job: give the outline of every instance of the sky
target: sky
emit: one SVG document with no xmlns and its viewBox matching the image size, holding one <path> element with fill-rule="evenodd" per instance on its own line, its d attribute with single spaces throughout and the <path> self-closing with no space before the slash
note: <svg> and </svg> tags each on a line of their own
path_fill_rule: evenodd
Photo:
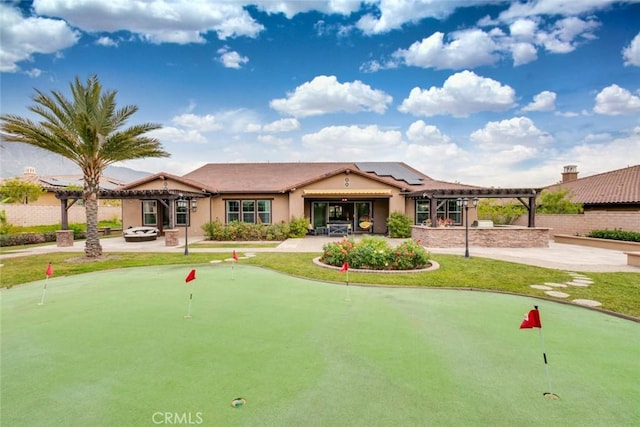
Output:
<svg viewBox="0 0 640 427">
<path fill-rule="evenodd" d="M 183 175 L 207 163 L 248 162 L 386 161 L 403 162 L 435 179 L 489 187 L 541 187 L 559 182 L 564 165 L 577 165 L 581 177 L 640 164 L 640 0 L 545 0 L 510 2 L 491 0 L 242 1 L 166 0 L 39 0 L 0 2 L 0 50 L 1 112 L 36 118 L 28 111 L 34 92 L 58 90 L 70 97 L 69 83 L 96 75 L 106 90 L 117 90 L 117 106 L 135 105 L 140 109 L 126 125 L 151 122 L 163 125 L 151 135 L 159 139 L 171 158 L 128 161 L 116 165 L 153 173 L 164 172 Z"/>
</svg>

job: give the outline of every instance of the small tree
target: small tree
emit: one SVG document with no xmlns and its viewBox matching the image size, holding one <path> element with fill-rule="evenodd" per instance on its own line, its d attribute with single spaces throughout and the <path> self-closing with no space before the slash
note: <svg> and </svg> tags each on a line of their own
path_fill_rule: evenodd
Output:
<svg viewBox="0 0 640 427">
<path fill-rule="evenodd" d="M 545 214 L 576 214 L 584 212 L 582 204 L 571 202 L 569 198 L 569 190 L 564 189 L 560 189 L 552 192 L 545 189 L 541 194 L 537 202 L 537 212 Z"/>
<path fill-rule="evenodd" d="M 505 225 L 511 225 L 517 218 L 526 213 L 526 209 L 521 203 L 500 203 L 495 199 L 480 199 L 478 206 L 478 219 L 483 220 L 491 220 L 494 224 Z"/>
<path fill-rule="evenodd" d="M 0 194 L 3 203 L 16 203 L 27 204 L 30 202 L 35 202 L 44 192 L 43 188 L 40 185 L 22 180 L 18 178 L 13 178 L 6 181 L 0 185 Z"/>
</svg>

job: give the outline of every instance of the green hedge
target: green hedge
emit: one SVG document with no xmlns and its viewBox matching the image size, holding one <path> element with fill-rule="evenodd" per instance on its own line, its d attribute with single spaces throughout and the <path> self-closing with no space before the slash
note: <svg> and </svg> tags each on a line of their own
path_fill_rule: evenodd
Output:
<svg viewBox="0 0 640 427">
<path fill-rule="evenodd" d="M 325 244 L 323 248 L 323 254 L 320 260 L 326 264 L 338 267 L 347 262 L 350 268 L 380 270 L 408 270 L 424 268 L 428 263 L 429 255 L 425 248 L 420 245 L 420 241 L 407 240 L 395 248 L 391 248 L 385 238 L 375 236 L 371 237 L 365 236 L 357 243 L 352 239 L 344 239 L 340 241 Z"/>
<path fill-rule="evenodd" d="M 587 237 L 606 239 L 625 241 L 636 242 L 640 242 L 640 232 L 626 231 L 619 229 L 615 229 L 611 230 L 607 229 L 603 229 L 599 230 L 594 230 L 587 234 Z"/>
<path fill-rule="evenodd" d="M 225 225 L 218 220 L 206 223 L 201 226 L 205 234 L 206 240 L 223 241 L 258 241 L 262 240 L 273 241 L 280 241 L 289 238 L 299 238 L 303 237 L 307 234 L 309 225 L 309 220 L 303 217 L 300 218 L 292 217 L 291 221 L 271 224 L 256 224 L 233 221 Z"/>
</svg>

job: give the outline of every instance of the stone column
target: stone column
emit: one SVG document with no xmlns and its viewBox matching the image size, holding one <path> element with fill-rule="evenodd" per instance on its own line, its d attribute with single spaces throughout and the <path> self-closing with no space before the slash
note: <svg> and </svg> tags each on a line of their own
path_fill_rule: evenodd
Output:
<svg viewBox="0 0 640 427">
<path fill-rule="evenodd" d="M 165 246 L 178 246 L 179 244 L 179 230 L 177 229 L 166 229 L 164 230 L 165 238 Z"/>
<path fill-rule="evenodd" d="M 74 240 L 73 230 L 56 230 L 56 243 L 57 247 L 69 247 L 73 246 Z"/>
</svg>

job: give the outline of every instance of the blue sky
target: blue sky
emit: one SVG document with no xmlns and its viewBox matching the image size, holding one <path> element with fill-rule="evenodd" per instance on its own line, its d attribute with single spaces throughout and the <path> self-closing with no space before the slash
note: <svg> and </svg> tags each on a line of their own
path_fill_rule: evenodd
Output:
<svg viewBox="0 0 640 427">
<path fill-rule="evenodd" d="M 32 2 L 3 1 L 0 5 L 1 112 L 27 116 L 34 89 L 68 91 L 69 83 L 77 76 L 84 80 L 95 73 L 107 89 L 118 90 L 118 105 L 136 104 L 140 109 L 130 124 L 151 121 L 164 127 L 155 133 L 172 157 L 124 162 L 119 165 L 150 172 L 163 171 L 181 175 L 210 162 L 402 161 L 436 179 L 496 187 L 544 186 L 558 182 L 563 165 L 576 164 L 581 177 L 640 163 L 640 1 L 584 0 L 548 0 L 509 2 L 490 0 L 244 1 L 154 0 L 37 0 Z"/>
</svg>

